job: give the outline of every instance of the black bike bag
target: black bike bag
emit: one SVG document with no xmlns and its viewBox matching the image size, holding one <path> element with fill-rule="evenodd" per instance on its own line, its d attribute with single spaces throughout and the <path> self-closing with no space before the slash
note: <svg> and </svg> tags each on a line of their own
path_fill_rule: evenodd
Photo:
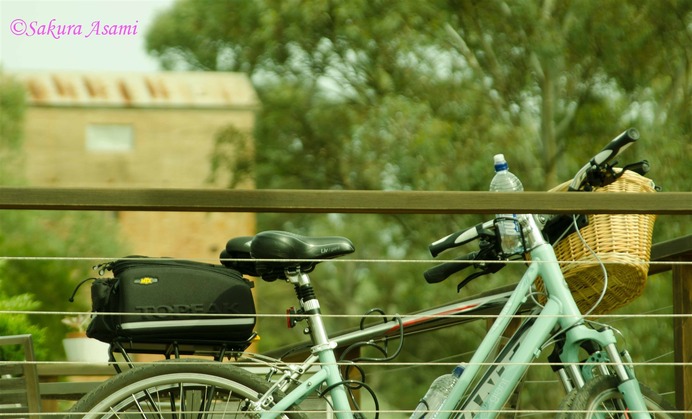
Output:
<svg viewBox="0 0 692 419">
<path fill-rule="evenodd" d="M 107 270 L 112 271 L 114 278 L 97 278 L 92 285 L 92 306 L 95 316 L 87 330 L 87 336 L 109 343 L 116 341 L 176 343 L 195 342 L 244 342 L 252 337 L 255 324 L 255 306 L 251 290 L 253 283 L 245 279 L 238 271 L 222 266 L 188 261 L 141 258 L 128 258 L 98 266 L 101 275 Z"/>
</svg>

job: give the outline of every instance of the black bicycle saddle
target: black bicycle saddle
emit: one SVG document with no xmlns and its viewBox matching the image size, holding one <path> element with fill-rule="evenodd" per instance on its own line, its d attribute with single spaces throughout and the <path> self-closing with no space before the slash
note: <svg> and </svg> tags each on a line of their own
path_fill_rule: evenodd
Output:
<svg viewBox="0 0 692 419">
<path fill-rule="evenodd" d="M 250 246 L 250 252 L 253 258 L 264 259 L 329 259 L 352 253 L 355 249 L 351 241 L 347 238 L 335 236 L 313 237 L 304 236 L 284 231 L 264 231 L 256 235 L 252 240 Z"/>
<path fill-rule="evenodd" d="M 335 236 L 309 237 L 283 231 L 265 231 L 255 235 L 250 244 L 250 253 L 254 259 L 271 259 L 275 261 L 258 261 L 256 266 L 258 274 L 264 279 L 269 281 L 284 277 L 285 270 L 294 270 L 299 268 L 301 272 L 310 272 L 320 260 L 334 258 L 352 253 L 355 249 L 351 241 L 347 238 Z"/>
<path fill-rule="evenodd" d="M 250 251 L 250 245 L 254 237 L 252 236 L 240 236 L 228 240 L 225 249 L 221 252 L 220 257 L 221 263 L 228 268 L 235 269 L 243 274 L 256 277 L 260 276 L 257 272 L 256 267 L 256 263 L 252 258 Z"/>
</svg>

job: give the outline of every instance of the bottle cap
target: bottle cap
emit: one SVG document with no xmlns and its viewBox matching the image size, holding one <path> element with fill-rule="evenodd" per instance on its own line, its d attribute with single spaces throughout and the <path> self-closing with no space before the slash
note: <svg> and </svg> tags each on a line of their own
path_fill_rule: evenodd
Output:
<svg viewBox="0 0 692 419">
<path fill-rule="evenodd" d="M 494 155 L 494 165 L 495 171 L 509 170 L 508 169 L 508 165 L 503 154 L 498 154 Z"/>
<path fill-rule="evenodd" d="M 460 377 L 465 369 L 464 366 L 458 365 L 453 370 L 452 374 L 458 378 L 459 377 Z"/>
</svg>

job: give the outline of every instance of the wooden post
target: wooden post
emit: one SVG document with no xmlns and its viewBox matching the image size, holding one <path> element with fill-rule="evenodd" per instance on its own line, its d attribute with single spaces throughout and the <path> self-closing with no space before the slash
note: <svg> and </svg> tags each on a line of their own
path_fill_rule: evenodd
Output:
<svg viewBox="0 0 692 419">
<path fill-rule="evenodd" d="M 692 312 L 692 267 L 688 264 L 675 262 L 689 262 L 692 258 L 692 234 L 653 245 L 651 252 L 651 260 L 659 263 L 650 265 L 649 276 L 668 270 L 672 271 L 673 288 L 672 286 L 674 316 L 673 322 L 674 328 L 674 340 L 673 344 L 675 368 L 675 381 L 676 409 L 683 411 L 692 412 L 692 318 L 689 317 Z M 692 419 L 692 413 L 687 413 L 684 418 Z M 669 264 L 659 262 L 673 262 Z"/>
<path fill-rule="evenodd" d="M 679 316 L 674 317 L 674 360 L 676 364 L 683 364 L 675 368 L 676 408 L 680 410 L 691 412 L 692 408 L 692 318 L 688 316 L 692 313 L 692 266 L 681 264 L 673 266 L 673 300 L 674 314 Z M 692 413 L 688 413 L 684 417 L 692 419 Z"/>
</svg>

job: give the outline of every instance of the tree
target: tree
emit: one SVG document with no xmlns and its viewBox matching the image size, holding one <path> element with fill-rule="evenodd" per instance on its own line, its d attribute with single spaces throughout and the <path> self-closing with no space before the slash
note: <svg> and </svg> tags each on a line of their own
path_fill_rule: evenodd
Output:
<svg viewBox="0 0 692 419">
<path fill-rule="evenodd" d="M 4 77 L 0 68 L 0 175 L 0 179 L 3 179 L 4 185 L 10 179 L 14 179 L 17 167 L 18 157 L 21 153 L 22 133 L 22 127 L 25 108 L 25 96 L 23 88 L 19 83 L 8 77 Z"/>
<path fill-rule="evenodd" d="M 496 108 L 497 114 L 511 124 L 511 106 L 527 106 L 525 99 L 538 100 L 534 117 L 537 121 L 543 165 L 548 186 L 558 182 L 558 157 L 565 151 L 574 129 L 588 133 L 606 132 L 623 120 L 623 110 L 632 99 L 646 96 L 646 92 L 656 88 L 662 112 L 676 120 L 675 124 L 689 124 L 690 71 L 690 33 L 686 28 L 692 18 L 683 1 L 622 3 L 612 2 L 561 2 L 550 0 L 509 5 L 504 2 L 460 2 L 454 17 L 458 30 L 454 45 L 480 79 L 487 79 L 488 94 Z M 585 112 L 588 119 L 575 124 Z"/>
<path fill-rule="evenodd" d="M 684 0 L 643 0 L 635 3 L 559 1 L 523 2 L 442 0 L 422 2 L 245 1 L 199 2 L 181 0 L 159 17 L 147 36 L 147 49 L 160 59 L 164 68 L 210 71 L 243 71 L 249 73 L 263 103 L 254 133 L 256 158 L 252 165 L 258 188 L 445 190 L 485 190 L 492 176 L 491 156 L 503 151 L 528 190 L 545 190 L 570 176 L 609 139 L 631 125 L 639 127 L 644 139 L 634 154 L 650 159 L 656 180 L 671 190 L 688 190 L 679 182 L 681 169 L 672 153 L 689 150 L 691 34 L 692 15 Z M 342 234 L 354 239 L 359 257 L 429 259 L 425 252 L 428 242 L 480 220 L 476 217 L 402 216 L 289 216 L 261 215 L 259 228 L 281 228 L 312 234 Z M 339 281 L 320 281 L 333 313 L 357 313 L 377 304 L 403 313 L 444 297 L 438 288 L 422 286 L 422 264 L 324 264 L 317 269 L 321 276 L 339 275 Z M 408 357 L 428 359 L 442 353 L 431 339 L 406 348 Z M 689 220 L 674 221 L 657 229 L 657 237 L 670 238 L 690 230 Z M 240 175 L 236 155 L 216 159 L 226 171 Z M 276 301 L 273 286 L 261 288 L 260 297 Z M 498 285 L 513 278 L 506 269 L 491 284 Z M 455 348 L 460 354 L 473 345 L 462 341 Z M 486 284 L 471 284 L 468 293 L 490 287 Z M 657 137 L 665 138 L 666 148 L 662 151 Z M 225 135 L 223 141 L 241 138 Z"/>
<path fill-rule="evenodd" d="M 459 139 L 493 144 L 500 149 L 518 143 L 538 153 L 522 156 L 521 168 L 543 167 L 532 174 L 529 185 L 542 190 L 572 172 L 572 163 L 557 173 L 556 162 L 568 144 L 582 143 L 589 137 L 595 146 L 614 135 L 615 128 L 633 122 L 638 112 L 627 107 L 638 100 L 661 98 L 661 117 L 675 119 L 673 125 L 689 122 L 690 71 L 689 18 L 684 1 L 645 2 L 635 5 L 612 1 L 601 3 L 543 1 L 509 5 L 503 1 L 477 2 L 388 2 L 348 3 L 315 2 L 298 7 L 292 2 L 181 2 L 161 16 L 147 38 L 149 51 L 160 57 L 166 68 L 245 71 L 251 73 L 265 105 L 256 138 L 264 148 L 257 158 L 274 163 L 278 152 L 286 159 L 316 159 L 312 175 L 291 173 L 285 178 L 289 186 L 297 177 L 310 188 L 314 180 L 319 187 L 351 187 L 340 153 L 353 135 L 352 128 L 363 122 L 390 95 L 405 97 L 414 102 L 428 104 L 428 115 L 453 124 L 451 133 L 426 140 L 449 144 Z M 289 105 L 290 122 L 268 114 L 285 111 Z"/>
<path fill-rule="evenodd" d="M 29 294 L 13 295 L 7 295 L 3 289 L 3 283 L 8 280 L 4 273 L 5 261 L 0 261 L 0 310 L 3 314 L 0 317 L 0 336 L 7 336 L 23 334 L 31 334 L 36 351 L 35 356 L 39 359 L 44 359 L 47 355 L 48 351 L 45 345 L 46 335 L 46 330 L 32 322 L 27 314 L 17 313 L 36 310 L 40 308 L 40 304 L 33 295 Z M 0 361 L 19 360 L 24 360 L 24 352 L 19 348 L 7 347 L 9 348 L 0 348 Z"/>
</svg>

